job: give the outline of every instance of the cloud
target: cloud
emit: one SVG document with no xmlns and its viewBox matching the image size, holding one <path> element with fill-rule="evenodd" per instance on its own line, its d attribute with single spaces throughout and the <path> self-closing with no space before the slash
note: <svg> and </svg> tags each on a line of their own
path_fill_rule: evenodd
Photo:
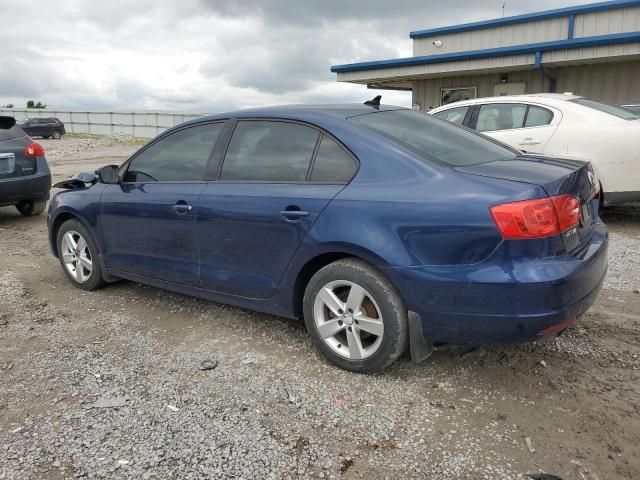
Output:
<svg viewBox="0 0 640 480">
<path fill-rule="evenodd" d="M 302 0 L 180 0 L 115 0 L 108 2 L 69 0 L 53 2 L 20 2 L 0 0 L 3 21 L 0 30 L 0 103 L 22 104 L 28 99 L 39 100 L 54 108 L 150 109 L 207 111 L 212 112 L 261 105 L 289 103 L 361 101 L 376 94 L 359 85 L 337 84 L 329 69 L 334 64 L 412 55 L 408 31 L 495 17 L 501 14 L 501 0 L 450 0 L 446 2 L 431 0 L 382 1 Z M 507 15 L 580 3 L 580 0 L 528 2 L 514 0 L 507 2 Z M 410 105 L 410 93 L 382 92 L 386 102 Z"/>
</svg>

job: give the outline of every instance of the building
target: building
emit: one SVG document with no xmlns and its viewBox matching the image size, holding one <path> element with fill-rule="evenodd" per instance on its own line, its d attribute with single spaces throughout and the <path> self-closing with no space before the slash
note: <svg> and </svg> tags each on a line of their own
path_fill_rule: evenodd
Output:
<svg viewBox="0 0 640 480">
<path fill-rule="evenodd" d="M 620 103 L 640 100 L 640 0 L 612 0 L 603 2 L 465 24 L 410 32 L 413 43 L 413 57 L 374 61 L 332 66 L 331 71 L 337 73 L 337 81 L 364 84 L 372 88 L 412 91 L 414 108 L 424 110 L 454 101 L 478 97 L 547 92 L 571 92 L 605 102 Z"/>
</svg>

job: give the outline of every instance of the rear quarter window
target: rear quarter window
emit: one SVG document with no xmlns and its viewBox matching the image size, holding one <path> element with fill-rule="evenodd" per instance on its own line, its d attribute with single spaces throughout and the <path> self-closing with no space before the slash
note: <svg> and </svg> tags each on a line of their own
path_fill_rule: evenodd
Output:
<svg viewBox="0 0 640 480">
<path fill-rule="evenodd" d="M 24 137 L 26 135 L 24 131 L 18 126 L 13 127 L 8 129 L 4 129 L 0 128 L 0 141 L 12 140 Z"/>
</svg>

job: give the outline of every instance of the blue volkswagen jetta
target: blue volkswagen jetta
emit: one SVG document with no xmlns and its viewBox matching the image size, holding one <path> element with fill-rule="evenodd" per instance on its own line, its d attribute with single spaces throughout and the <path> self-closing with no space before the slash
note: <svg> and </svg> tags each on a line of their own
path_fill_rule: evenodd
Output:
<svg viewBox="0 0 640 480">
<path fill-rule="evenodd" d="M 309 334 L 322 353 L 340 367 L 359 372 L 375 372 L 387 367 L 409 347 L 414 361 L 426 359 L 435 343 L 496 343 L 532 340 L 562 331 L 594 302 L 607 269 L 607 232 L 598 215 L 598 183 L 588 163 L 527 155 L 466 129 L 408 109 L 375 105 L 285 106 L 206 116 L 178 125 L 155 138 L 120 166 L 109 166 L 64 182 L 51 202 L 48 219 L 51 246 L 69 279 L 78 287 L 91 291 L 119 278 L 286 317 L 303 317 Z"/>
</svg>

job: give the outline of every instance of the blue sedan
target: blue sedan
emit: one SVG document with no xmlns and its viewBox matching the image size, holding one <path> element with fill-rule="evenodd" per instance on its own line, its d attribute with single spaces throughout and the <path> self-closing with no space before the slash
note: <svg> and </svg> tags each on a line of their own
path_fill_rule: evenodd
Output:
<svg viewBox="0 0 640 480">
<path fill-rule="evenodd" d="M 598 215 L 599 199 L 598 182 L 589 163 L 527 155 L 459 126 L 403 108 L 373 105 L 283 106 L 200 117 L 165 131 L 120 166 L 105 166 L 94 174 L 83 174 L 61 183 L 49 207 L 48 224 L 51 247 L 68 279 L 81 289 L 94 290 L 122 278 L 182 293 L 286 317 L 303 318 L 310 337 L 321 352 L 339 367 L 358 372 L 379 372 L 409 349 L 414 362 L 426 359 L 435 345 L 449 343 L 499 343 L 532 340 L 558 334 L 594 303 L 607 269 L 607 230 Z"/>
</svg>

